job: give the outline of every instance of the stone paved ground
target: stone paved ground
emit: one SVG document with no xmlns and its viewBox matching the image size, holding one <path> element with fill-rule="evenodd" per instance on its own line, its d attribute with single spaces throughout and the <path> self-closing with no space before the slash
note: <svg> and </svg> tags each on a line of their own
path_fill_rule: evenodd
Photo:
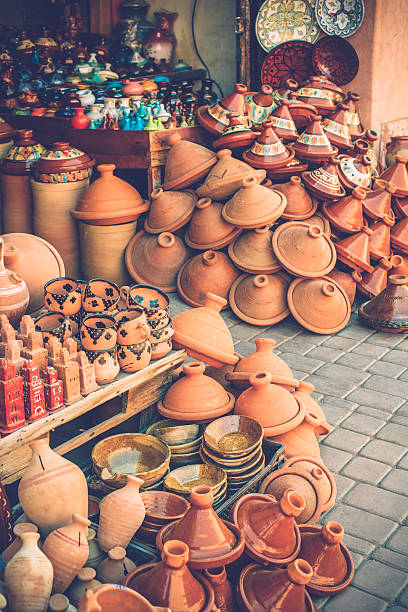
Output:
<svg viewBox="0 0 408 612">
<path fill-rule="evenodd" d="M 231 330 L 237 352 L 244 356 L 254 350 L 253 340 L 257 337 L 270 337 L 276 341 L 276 351 L 290 366 L 295 377 L 309 381 L 316 387 L 315 398 L 319 399 L 328 421 L 335 428 L 330 434 L 320 439 L 322 459 L 335 476 L 338 492 L 336 505 L 321 520 L 338 520 L 345 528 L 345 541 L 353 555 L 356 567 L 356 574 L 352 585 L 343 593 L 331 599 L 315 599 L 316 608 L 325 612 L 401 612 L 408 609 L 408 337 L 398 334 L 376 333 L 360 325 L 355 312 L 347 328 L 335 335 L 329 336 L 318 335 L 304 330 L 291 317 L 270 328 L 259 328 L 243 323 L 229 310 L 222 314 Z M 172 298 L 173 314 L 188 307 L 173 293 Z"/>
</svg>

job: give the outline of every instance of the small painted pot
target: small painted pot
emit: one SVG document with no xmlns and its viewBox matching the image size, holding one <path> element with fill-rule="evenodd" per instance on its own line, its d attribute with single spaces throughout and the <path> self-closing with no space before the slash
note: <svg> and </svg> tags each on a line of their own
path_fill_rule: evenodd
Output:
<svg viewBox="0 0 408 612">
<path fill-rule="evenodd" d="M 44 287 L 44 299 L 47 310 L 55 312 L 59 311 L 66 316 L 70 316 L 78 313 L 81 308 L 81 290 L 76 280 L 68 277 L 58 277 L 47 282 Z"/>
<path fill-rule="evenodd" d="M 51 337 L 56 337 L 62 344 L 72 333 L 71 324 L 68 318 L 60 312 L 49 312 L 39 316 L 35 320 L 35 331 L 41 331 L 43 338 L 44 345 L 46 345 Z"/>
<path fill-rule="evenodd" d="M 169 313 L 166 313 L 165 315 L 159 318 L 153 318 L 151 319 L 147 317 L 147 325 L 148 323 L 150 329 L 153 330 L 159 330 L 166 327 L 171 323 L 171 319 Z"/>
<path fill-rule="evenodd" d="M 121 298 L 126 302 L 128 308 L 137 307 L 141 307 L 144 309 L 147 320 L 159 319 L 165 316 L 168 312 L 170 300 L 166 293 L 151 285 L 139 284 L 131 287 L 127 286 L 121 286 Z"/>
<path fill-rule="evenodd" d="M 151 343 L 152 354 L 151 355 L 151 360 L 155 360 L 163 357 L 172 350 L 172 342 L 171 337 L 165 340 L 156 344 Z M 174 334 L 174 329 L 173 332 Z"/>
<path fill-rule="evenodd" d="M 151 358 L 151 345 L 148 339 L 138 344 L 128 345 L 121 345 L 117 347 L 117 354 L 120 367 L 123 371 L 130 373 L 138 371 L 149 365 Z"/>
<path fill-rule="evenodd" d="M 148 339 L 150 334 L 150 328 L 146 320 L 146 316 L 142 308 L 132 308 L 134 309 L 119 310 L 114 316 L 117 326 L 118 333 L 117 338 L 117 343 L 120 345 L 135 345 Z"/>
<path fill-rule="evenodd" d="M 174 333 L 174 330 L 171 322 L 164 327 L 156 329 L 150 329 L 150 341 L 156 344 L 164 341 L 172 337 Z"/>
<path fill-rule="evenodd" d="M 101 312 L 109 310 L 114 310 L 117 306 L 120 296 L 120 291 L 118 286 L 113 282 L 103 279 L 93 279 L 88 282 L 83 293 L 82 304 L 84 311 L 89 312 Z"/>
<path fill-rule="evenodd" d="M 107 351 L 92 351 L 84 350 L 90 363 L 93 363 L 95 368 L 95 377 L 97 384 L 101 385 L 110 383 L 115 379 L 119 372 L 120 368 L 116 353 L 116 346 L 114 349 Z"/>
<path fill-rule="evenodd" d="M 81 344 L 85 350 L 101 350 L 108 351 L 112 349 L 116 346 L 117 337 L 116 324 L 115 318 L 107 313 L 96 314 L 87 314 L 82 321 L 80 336 Z"/>
</svg>

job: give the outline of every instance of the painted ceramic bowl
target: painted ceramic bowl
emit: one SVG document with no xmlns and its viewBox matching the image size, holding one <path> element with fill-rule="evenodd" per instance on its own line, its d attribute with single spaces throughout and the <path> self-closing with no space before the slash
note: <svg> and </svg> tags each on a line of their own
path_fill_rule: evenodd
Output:
<svg viewBox="0 0 408 612">
<path fill-rule="evenodd" d="M 120 366 L 122 370 L 128 373 L 132 373 L 140 370 L 149 365 L 152 351 L 150 341 L 146 340 L 137 344 L 123 345 L 118 345 L 117 350 L 117 355 Z"/>
<path fill-rule="evenodd" d="M 197 464 L 180 467 L 172 471 L 166 476 L 163 487 L 167 490 L 181 495 L 188 496 L 193 488 L 197 486 L 208 486 L 214 495 L 226 484 L 227 478 L 226 472 L 222 469 L 217 467 L 203 464 Z"/>
<path fill-rule="evenodd" d="M 204 435 L 204 440 L 207 447 L 217 456 L 235 458 L 249 455 L 255 449 L 261 444 L 263 437 L 263 427 L 253 418 L 241 415 L 228 415 L 215 420 L 209 424 L 205 430 Z"/>
<path fill-rule="evenodd" d="M 35 330 L 42 333 L 44 345 L 46 345 L 51 337 L 56 337 L 62 344 L 69 336 L 70 338 L 72 332 L 70 320 L 59 312 L 51 312 L 41 315 L 35 319 Z"/>
<path fill-rule="evenodd" d="M 81 290 L 76 280 L 68 277 L 62 277 L 49 280 L 44 287 L 44 300 L 47 310 L 55 312 L 60 312 L 68 317 L 77 314 L 81 308 Z"/>
<path fill-rule="evenodd" d="M 115 347 L 117 338 L 116 323 L 114 317 L 106 313 L 96 314 L 89 314 L 83 319 L 80 331 L 80 338 L 83 349 L 91 351 L 104 350 L 109 351 Z"/>
<path fill-rule="evenodd" d="M 148 522 L 160 525 L 172 522 L 173 521 L 182 518 L 188 510 L 190 506 L 189 502 L 180 496 L 166 491 L 145 491 L 140 494 L 145 507 L 145 518 Z"/>
<path fill-rule="evenodd" d="M 119 310 L 114 316 L 117 326 L 118 334 L 117 341 L 119 345 L 132 345 L 140 343 L 148 339 L 150 334 L 150 329 L 147 323 L 145 314 L 142 308 L 133 307 L 132 309 Z"/>
<path fill-rule="evenodd" d="M 151 342 L 152 354 L 150 359 L 155 360 L 160 359 L 170 352 L 172 349 L 172 342 L 171 337 L 165 340 L 158 343 Z M 172 336 L 174 332 L 172 329 Z"/>
<path fill-rule="evenodd" d="M 144 309 L 148 321 L 154 319 L 160 319 L 168 315 L 168 309 L 170 301 L 166 293 L 151 285 L 139 284 L 131 287 L 127 286 L 121 287 L 121 296 L 126 302 L 129 309 L 138 306 Z"/>
</svg>

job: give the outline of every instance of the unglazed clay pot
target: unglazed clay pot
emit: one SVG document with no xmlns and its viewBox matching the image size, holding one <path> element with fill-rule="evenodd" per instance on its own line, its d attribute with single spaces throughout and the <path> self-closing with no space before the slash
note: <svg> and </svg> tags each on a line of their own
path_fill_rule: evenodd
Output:
<svg viewBox="0 0 408 612">
<path fill-rule="evenodd" d="M 87 541 L 88 541 L 89 555 L 85 565 L 85 567 L 90 567 L 96 569 L 101 562 L 106 558 L 106 554 L 100 549 L 96 539 L 96 532 L 93 528 L 88 528 Z"/>
<path fill-rule="evenodd" d="M 238 612 L 238 610 L 231 585 L 227 578 L 225 567 L 220 567 L 218 568 L 208 569 L 204 571 L 204 575 L 210 583 L 214 591 L 214 603 L 220 612 Z"/>
<path fill-rule="evenodd" d="M 219 518 L 212 507 L 214 497 L 209 486 L 197 486 L 192 489 L 190 496 L 191 507 L 182 519 L 163 527 L 157 535 L 156 545 L 161 551 L 166 541 L 177 539 L 186 543 L 189 547 L 190 552 L 189 559 L 189 568 L 194 569 L 209 569 L 229 564 L 236 560 L 242 555 L 244 548 L 244 539 L 241 530 L 234 525 Z"/>
<path fill-rule="evenodd" d="M 408 216 L 397 223 L 391 230 L 391 234 L 390 238 L 392 247 L 402 253 L 408 254 Z"/>
<path fill-rule="evenodd" d="M 361 273 L 356 270 L 353 270 L 349 272 L 346 272 L 335 267 L 327 276 L 332 279 L 343 289 L 347 296 L 349 301 L 352 308 L 354 303 L 357 285 L 357 283 L 361 281 L 362 276 Z"/>
<path fill-rule="evenodd" d="M 222 217 L 223 204 L 219 202 L 213 202 L 209 197 L 202 197 L 196 203 L 196 209 L 193 215 L 184 238 L 187 245 L 194 249 L 202 250 L 222 248 L 230 243 L 239 235 L 242 230 L 226 222 Z"/>
<path fill-rule="evenodd" d="M 297 139 L 293 147 L 296 155 L 300 159 L 309 162 L 318 163 L 327 160 L 338 153 L 338 149 L 332 145 L 321 125 L 322 115 L 315 115 L 311 117 L 310 121 L 305 130 Z"/>
<path fill-rule="evenodd" d="M 194 362 L 185 365 L 183 369 L 184 376 L 178 379 L 169 389 L 162 400 L 157 403 L 158 410 L 164 417 L 185 421 L 207 421 L 225 415 L 234 408 L 234 397 L 229 393 L 215 380 L 204 374 L 205 368 L 203 363 Z"/>
<path fill-rule="evenodd" d="M 16 523 L 12 531 L 14 538 L 10 544 L 5 548 L 1 554 L 0 561 L 0 576 L 2 580 L 4 577 L 4 570 L 6 566 L 14 555 L 19 551 L 22 545 L 22 541 L 20 535 L 24 533 L 29 532 L 38 533 L 38 527 L 32 523 L 26 522 Z"/>
<path fill-rule="evenodd" d="M 322 512 L 325 512 L 333 507 L 336 501 L 337 489 L 335 480 L 332 474 L 319 458 L 304 456 L 295 456 L 285 461 L 283 468 L 286 469 L 304 470 L 305 471 L 319 481 L 320 488 L 319 493 L 321 496 L 321 506 Z"/>
<path fill-rule="evenodd" d="M 271 234 L 269 226 L 265 225 L 252 231 L 248 231 L 236 239 L 228 248 L 228 252 L 229 256 L 237 267 L 245 272 L 252 274 L 271 274 L 280 270 L 281 266 L 274 253 L 271 243 Z"/>
<path fill-rule="evenodd" d="M 80 196 L 76 207 L 71 211 L 74 219 L 95 225 L 113 225 L 137 220 L 141 213 L 147 211 L 149 207 L 149 203 L 143 200 L 138 191 L 126 182 L 113 175 L 116 166 L 113 164 L 103 164 L 96 167 L 101 176 L 89 186 Z"/>
<path fill-rule="evenodd" d="M 118 585 L 122 583 L 125 578 L 136 566 L 130 559 L 126 557 L 126 549 L 117 545 L 108 552 L 108 557 L 97 567 L 97 578 L 103 583 L 110 583 Z"/>
<path fill-rule="evenodd" d="M 395 163 L 381 174 L 380 178 L 388 182 L 392 182 L 396 188 L 395 195 L 398 197 L 403 197 L 408 196 L 408 172 L 406 166 L 408 160 L 405 156 L 399 155 L 395 155 Z"/>
<path fill-rule="evenodd" d="M 173 232 L 184 226 L 192 217 L 197 199 L 197 197 L 194 192 L 190 190 L 184 191 L 164 191 L 160 188 L 151 191 L 151 204 L 148 215 L 145 220 L 144 225 L 145 232 L 156 234 L 164 232 Z"/>
<path fill-rule="evenodd" d="M 289 182 L 280 184 L 276 184 L 273 188 L 285 195 L 287 202 L 285 209 L 280 219 L 296 221 L 301 221 L 310 217 L 316 212 L 318 203 L 317 200 L 311 197 L 303 186 L 302 186 L 300 177 L 296 176 L 292 176 Z"/>
<path fill-rule="evenodd" d="M 117 584 L 105 584 L 100 587 L 87 591 L 82 597 L 78 607 L 78 612 L 111 612 L 114 608 L 119 606 L 122 612 L 171 612 L 170 608 L 165 608 L 153 606 L 143 597 L 131 589 L 124 587 L 119 589 Z"/>
<path fill-rule="evenodd" d="M 187 565 L 189 558 L 189 548 L 183 541 L 171 540 L 164 543 L 161 555 L 161 562 L 142 565 L 130 573 L 125 579 L 123 584 L 144 596 L 153 604 L 168 607 L 175 612 L 212 612 L 214 604 L 214 591 L 206 578 L 197 573 L 192 574 Z"/>
<path fill-rule="evenodd" d="M 56 337 L 62 344 L 67 338 L 71 337 L 72 331 L 71 324 L 68 318 L 58 312 L 48 312 L 42 315 L 41 315 L 35 319 L 35 331 L 41 332 L 44 345 L 47 345 L 51 337 Z"/>
<path fill-rule="evenodd" d="M 370 258 L 373 260 L 379 260 L 384 257 L 390 257 L 391 253 L 391 228 L 394 224 L 395 220 L 394 217 L 389 216 L 385 216 L 381 221 L 377 221 L 369 226 L 372 232 L 372 233 L 369 237 L 369 246 Z"/>
<path fill-rule="evenodd" d="M 70 604 L 69 598 L 62 594 L 55 594 L 50 597 L 48 608 L 48 612 L 76 612 L 76 608 Z"/>
<path fill-rule="evenodd" d="M 234 524 L 242 530 L 244 535 L 246 552 L 251 558 L 263 564 L 284 565 L 291 562 L 298 556 L 300 545 L 300 534 L 294 519 L 305 509 L 305 502 L 300 494 L 292 490 L 287 489 L 278 503 L 272 496 L 255 493 L 250 493 L 242 496 L 233 506 L 231 513 Z"/>
<path fill-rule="evenodd" d="M 322 526 L 300 526 L 301 540 L 301 548 L 299 556 L 310 564 L 313 570 L 313 576 L 307 587 L 311 594 L 321 597 L 337 595 L 350 585 L 354 576 L 354 564 L 352 556 L 343 542 L 344 534 L 343 528 L 338 522 L 331 521 Z"/>
<path fill-rule="evenodd" d="M 128 271 L 131 276 L 136 282 L 149 284 L 151 283 L 166 292 L 174 292 L 177 288 L 176 280 L 179 269 L 188 259 L 189 253 L 182 240 L 177 236 L 168 232 L 163 232 L 157 236 L 148 234 L 142 230 L 135 235 L 131 240 L 128 245 L 125 252 L 125 260 Z"/>
<path fill-rule="evenodd" d="M 273 376 L 280 376 L 293 378 L 292 372 L 288 365 L 277 355 L 273 351 L 276 342 L 269 338 L 257 338 L 254 340 L 256 347 L 256 351 L 240 359 L 231 373 L 227 375 L 227 380 L 232 382 L 233 386 L 239 389 L 248 389 L 250 376 L 259 372 L 268 372 Z M 242 379 L 243 375 L 248 376 L 247 380 Z"/>
<path fill-rule="evenodd" d="M 294 141 L 298 138 L 298 134 L 295 123 L 291 114 L 290 108 L 291 104 L 290 100 L 282 100 L 281 105 L 272 112 L 269 118 L 275 133 L 284 142 L 289 142 Z"/>
<path fill-rule="evenodd" d="M 308 224 L 298 221 L 294 221 L 280 225 L 274 232 L 272 236 L 272 247 L 277 258 L 286 271 L 297 276 L 311 278 L 323 276 L 332 270 L 336 262 L 336 253 L 334 245 L 318 226 L 309 226 Z"/>
<path fill-rule="evenodd" d="M 89 553 L 87 538 L 87 529 L 90 524 L 88 519 L 78 514 L 74 513 L 72 516 L 72 521 L 67 524 L 60 527 L 48 535 L 43 544 L 42 550 L 47 556 L 51 562 L 54 570 L 53 585 L 53 593 L 63 593 L 70 585 L 87 561 Z"/>
<path fill-rule="evenodd" d="M 273 128 L 273 122 L 267 119 L 263 124 L 261 133 L 252 144 L 251 148 L 246 151 L 242 154 L 243 159 L 253 167 L 267 170 L 274 169 L 284 166 L 291 162 L 295 155 L 294 150 L 285 146 L 280 138 L 278 137 Z"/>
<path fill-rule="evenodd" d="M 201 145 L 184 140 L 182 140 L 180 134 L 173 133 L 166 139 L 170 147 L 165 167 L 165 172 L 163 189 L 167 190 L 184 189 L 191 186 L 207 175 L 211 167 L 216 164 L 217 158 L 215 153 Z"/>
<path fill-rule="evenodd" d="M 349 127 L 347 121 L 347 112 L 351 109 L 348 105 L 343 103 L 339 103 L 337 108 L 338 109 L 322 121 L 322 126 L 331 144 L 345 151 L 350 151 L 353 147 Z"/>
<path fill-rule="evenodd" d="M 408 216 L 408 197 L 402 198 L 393 197 L 393 203 L 395 212 L 399 219 L 401 219 L 407 216 Z"/>
<path fill-rule="evenodd" d="M 267 224 L 271 224 L 278 219 L 283 212 L 286 205 L 286 199 L 284 195 L 280 193 L 258 184 L 256 177 L 247 177 L 242 180 L 242 186 L 228 202 L 224 206 L 222 212 L 223 219 L 228 223 L 243 228 L 252 228 L 261 227 Z"/>
<path fill-rule="evenodd" d="M 120 370 L 120 366 L 117 358 L 116 349 L 111 350 L 113 351 L 85 351 L 90 361 L 94 364 L 95 370 L 95 377 L 97 384 L 102 385 L 107 384 L 115 380 Z"/>
<path fill-rule="evenodd" d="M 221 135 L 228 124 L 228 113 L 233 112 L 238 113 L 238 116 L 244 118 L 246 114 L 245 94 L 247 94 L 247 86 L 240 83 L 236 83 L 234 92 L 228 96 L 211 106 L 202 106 L 197 109 L 197 118 L 200 124 L 207 130 L 213 134 L 217 135 Z"/>
<path fill-rule="evenodd" d="M 127 482 L 125 486 L 115 491 L 104 497 L 100 505 L 100 514 L 99 525 L 97 534 L 98 544 L 102 550 L 107 551 L 117 546 L 127 547 L 130 541 L 140 526 L 143 522 L 145 515 L 145 508 L 139 492 L 140 486 L 144 484 L 144 480 L 128 474 L 126 476 Z"/>
<path fill-rule="evenodd" d="M 364 224 L 363 211 L 364 202 L 366 197 L 366 191 L 361 188 L 355 188 L 350 195 L 345 197 L 334 203 L 328 203 L 324 202 L 322 208 L 324 214 L 331 224 L 334 227 L 341 232 L 349 233 L 353 233 L 361 230 Z"/>
<path fill-rule="evenodd" d="M 51 593 L 53 578 L 53 568 L 51 562 L 38 547 L 39 534 L 32 532 L 21 533 L 22 546 L 7 565 L 5 572 L 5 580 L 10 612 L 28 612 L 35 611 L 42 612 L 46 610 Z"/>
<path fill-rule="evenodd" d="M 345 190 L 341 184 L 339 179 L 338 168 L 340 164 L 340 159 L 336 157 L 330 157 L 327 161 L 323 162 L 322 166 L 310 171 L 302 172 L 301 176 L 304 184 L 310 193 L 319 200 L 337 200 L 346 194 Z"/>
<path fill-rule="evenodd" d="M 176 348 L 184 348 L 188 354 L 194 358 L 201 359 L 209 365 L 220 367 L 226 364 L 234 365 L 240 359 L 235 355 L 232 337 L 226 324 L 219 313 L 222 307 L 226 304 L 226 300 L 207 291 L 205 306 L 185 311 L 174 316 L 173 321 L 174 330 L 173 343 Z"/>
<path fill-rule="evenodd" d="M 205 296 L 208 291 L 227 299 L 231 285 L 239 275 L 238 271 L 231 262 L 227 255 L 221 252 L 207 251 L 205 253 L 197 255 L 185 263 L 179 270 L 177 277 L 177 288 L 180 295 L 184 301 L 192 306 L 202 306 L 205 300 Z"/>
<path fill-rule="evenodd" d="M 269 612 L 274 609 L 283 612 L 314 612 L 315 608 L 311 599 L 305 588 L 313 576 L 313 571 L 310 565 L 302 559 L 297 559 L 290 564 L 287 569 L 276 569 L 272 570 L 262 567 L 257 564 L 249 565 L 242 570 L 237 588 L 237 601 L 242 612 Z"/>
<path fill-rule="evenodd" d="M 311 395 L 314 392 L 315 388 L 312 384 L 305 381 L 299 381 L 298 385 L 293 392 L 294 396 L 305 406 L 306 410 L 313 413 L 320 419 L 326 423 L 326 418 L 325 414 L 323 410 L 318 403 Z M 318 427 L 315 431 L 315 435 L 323 435 L 328 432 L 326 431 L 326 426 L 322 428 Z"/>
<path fill-rule="evenodd" d="M 43 153 L 40 159 L 33 163 L 32 168 L 34 179 L 39 182 L 52 183 L 61 183 L 74 182 L 90 178 L 92 174 L 92 169 L 95 164 L 95 160 L 87 154 L 71 146 L 69 142 L 62 142 L 58 141 L 53 143 L 51 149 Z"/>
<path fill-rule="evenodd" d="M 315 414 L 306 410 L 304 418 L 302 422 L 294 428 L 282 434 L 271 436 L 274 441 L 279 442 L 285 445 L 285 458 L 301 455 L 305 455 L 320 459 L 320 453 L 319 444 L 315 432 L 318 427 L 326 434 L 330 433 L 331 427 Z"/>
<path fill-rule="evenodd" d="M 30 446 L 33 452 L 31 461 L 20 481 L 18 489 L 18 497 L 25 514 L 39 527 L 42 533 L 46 535 L 54 529 L 67 524 L 72 518 L 73 513 L 77 513 L 87 517 L 88 497 L 88 489 L 86 479 L 79 467 L 56 453 L 50 448 L 47 440 L 42 438 L 31 442 Z"/>
<path fill-rule="evenodd" d="M 7 316 L 11 324 L 17 325 L 24 314 L 27 308 L 29 301 L 29 292 L 26 284 L 22 277 L 15 272 L 6 268 L 4 263 L 5 247 L 4 240 L 0 237 L 0 313 Z"/>
<path fill-rule="evenodd" d="M 96 278 L 86 283 L 83 291 L 82 300 L 82 306 L 84 311 L 88 313 L 99 313 L 103 311 L 108 311 L 115 310 L 119 302 L 120 294 L 119 287 L 114 282 L 100 278 Z"/>
<path fill-rule="evenodd" d="M 376 182 L 375 189 L 367 192 L 363 204 L 364 215 L 375 220 L 381 220 L 386 216 L 391 216 L 391 198 L 396 190 L 396 186 L 392 183 L 387 182 L 377 178 Z"/>
<path fill-rule="evenodd" d="M 335 247 L 338 259 L 350 267 L 359 271 L 364 270 L 368 272 L 373 272 L 373 267 L 370 263 L 370 238 L 372 234 L 372 229 L 364 225 L 361 231 L 335 243 Z"/>
<path fill-rule="evenodd" d="M 67 592 L 69 597 L 69 601 L 76 606 L 78 605 L 85 591 L 101 585 L 101 582 L 95 579 L 96 575 L 95 569 L 88 567 L 83 567 L 78 574 L 78 575 L 69 588 Z"/>
<path fill-rule="evenodd" d="M 287 291 L 290 281 L 289 277 L 283 272 L 279 272 L 269 275 L 264 274 L 260 275 L 252 275 L 244 274 L 238 277 L 234 282 L 231 287 L 229 298 L 231 308 L 236 315 L 242 320 L 253 325 L 266 326 L 272 325 L 284 319 L 289 315 L 289 311 L 286 298 Z"/>
<path fill-rule="evenodd" d="M 359 319 L 369 327 L 383 331 L 397 333 L 406 333 L 408 330 L 408 276 L 400 275 L 389 275 L 387 287 L 378 295 L 362 305 L 359 310 Z"/>
<path fill-rule="evenodd" d="M 362 278 L 358 285 L 359 290 L 366 296 L 369 298 L 373 298 L 386 288 L 387 284 L 388 275 L 393 267 L 392 262 L 388 259 L 382 258 L 374 269 L 372 273 L 365 272 L 362 276 Z"/>
</svg>

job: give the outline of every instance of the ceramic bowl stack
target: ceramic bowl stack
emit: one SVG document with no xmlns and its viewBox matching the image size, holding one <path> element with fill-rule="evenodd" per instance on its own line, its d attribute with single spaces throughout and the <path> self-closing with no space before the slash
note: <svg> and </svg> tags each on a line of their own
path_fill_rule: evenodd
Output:
<svg viewBox="0 0 408 612">
<path fill-rule="evenodd" d="M 262 450 L 263 428 L 256 420 L 249 417 L 237 415 L 230 415 L 218 419 L 209 424 L 204 432 L 203 440 L 200 452 L 201 459 L 209 466 L 217 466 L 223 469 L 227 475 L 227 484 L 229 492 L 239 489 L 260 472 L 265 465 L 265 457 Z"/>
<path fill-rule="evenodd" d="M 137 537 L 151 544 L 155 543 L 157 534 L 163 526 L 180 519 L 184 516 L 190 507 L 189 501 L 179 495 L 165 491 L 144 491 L 140 494 L 145 507 L 145 518 L 141 526 L 137 532 Z"/>
<path fill-rule="evenodd" d="M 197 486 L 201 486 L 210 487 L 214 497 L 214 502 L 213 506 L 215 510 L 224 502 L 227 494 L 227 475 L 224 469 L 215 465 L 195 464 L 194 465 L 184 466 L 172 470 L 166 477 L 164 481 L 164 490 L 171 492 L 188 499 L 193 488 Z"/>
<path fill-rule="evenodd" d="M 189 424 L 171 419 L 166 419 L 157 422 L 150 426 L 146 433 L 156 437 L 168 445 L 171 451 L 170 464 L 171 468 L 197 463 L 200 459 L 199 451 L 202 440 L 202 427 L 194 423 Z"/>
</svg>

